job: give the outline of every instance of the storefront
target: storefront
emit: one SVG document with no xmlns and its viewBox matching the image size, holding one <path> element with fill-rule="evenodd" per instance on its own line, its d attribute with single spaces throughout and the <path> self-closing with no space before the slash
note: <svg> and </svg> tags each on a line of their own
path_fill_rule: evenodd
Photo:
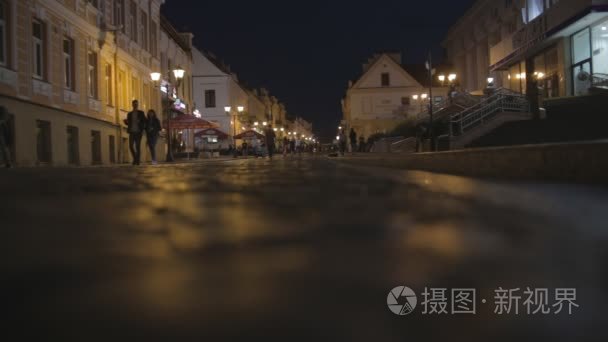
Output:
<svg viewBox="0 0 608 342">
<path fill-rule="evenodd" d="M 571 40 L 572 68 L 571 69 L 573 95 L 583 95 L 587 93 L 592 84 L 592 75 L 608 75 L 608 19 L 586 28 L 585 28 L 572 35 Z"/>
</svg>

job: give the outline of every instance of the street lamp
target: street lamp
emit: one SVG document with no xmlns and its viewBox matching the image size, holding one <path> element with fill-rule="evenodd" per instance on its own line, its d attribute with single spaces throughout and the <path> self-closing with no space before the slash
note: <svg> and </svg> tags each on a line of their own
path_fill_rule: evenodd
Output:
<svg viewBox="0 0 608 342">
<path fill-rule="evenodd" d="M 172 112 L 169 104 L 170 100 L 169 94 L 173 94 L 173 89 L 169 89 L 170 87 L 167 90 L 167 103 L 166 107 L 167 129 L 167 151 L 166 162 L 173 162 L 174 160 L 172 150 L 172 142 L 170 122 L 172 118 Z M 185 70 L 178 66 L 178 67 L 172 70 L 176 83 L 174 88 L 179 92 L 179 88 L 183 79 L 185 74 Z M 150 74 L 151 79 L 159 81 L 162 75 L 159 73 L 155 72 Z"/>
<path fill-rule="evenodd" d="M 155 83 L 159 82 L 161 78 L 161 73 L 157 72 L 152 72 L 150 75 L 152 81 Z"/>
</svg>

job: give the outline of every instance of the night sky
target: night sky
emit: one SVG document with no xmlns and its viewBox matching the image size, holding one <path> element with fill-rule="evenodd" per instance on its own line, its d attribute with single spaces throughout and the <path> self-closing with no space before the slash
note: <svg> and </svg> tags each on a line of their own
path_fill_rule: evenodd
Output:
<svg viewBox="0 0 608 342">
<path fill-rule="evenodd" d="M 163 11 L 177 29 L 194 32 L 196 46 L 212 52 L 229 64 L 247 86 L 256 88 L 265 87 L 281 101 L 285 103 L 289 114 L 302 117 L 314 123 L 314 133 L 326 138 L 333 136 L 341 117 L 340 100 L 344 96 L 349 80 L 353 80 L 361 74 L 362 64 L 376 52 L 390 50 L 402 51 L 404 63 L 422 63 L 428 50 L 433 49 L 435 58 L 440 59 L 443 54 L 439 46 L 448 29 L 472 4 L 475 0 L 443 0 L 411 1 L 404 0 L 348 1 L 339 0 L 323 1 L 216 1 L 166 0 Z"/>
</svg>

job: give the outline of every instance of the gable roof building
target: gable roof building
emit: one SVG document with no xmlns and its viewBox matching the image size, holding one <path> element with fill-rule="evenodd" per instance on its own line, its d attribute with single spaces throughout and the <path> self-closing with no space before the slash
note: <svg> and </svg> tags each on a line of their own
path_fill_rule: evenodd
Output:
<svg viewBox="0 0 608 342">
<path fill-rule="evenodd" d="M 428 73 L 425 72 L 424 65 L 403 67 L 400 53 L 387 52 L 374 55 L 364 64 L 362 74 L 355 82 L 349 82 L 349 87 L 342 102 L 343 119 L 342 126 L 349 130 L 353 128 L 358 135 L 366 138 L 376 133 L 388 133 L 409 117 L 413 117 L 423 110 L 428 104 L 429 89 Z M 433 81 L 433 93 L 436 101 L 442 101 L 447 95 L 447 89 Z M 422 73 L 420 67 L 424 68 Z"/>
</svg>

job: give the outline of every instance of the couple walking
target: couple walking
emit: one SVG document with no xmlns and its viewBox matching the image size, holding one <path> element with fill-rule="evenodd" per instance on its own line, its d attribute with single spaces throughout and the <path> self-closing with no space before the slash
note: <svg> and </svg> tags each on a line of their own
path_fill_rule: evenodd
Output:
<svg viewBox="0 0 608 342">
<path fill-rule="evenodd" d="M 153 165 L 157 164 L 156 157 L 156 149 L 155 149 L 159 134 L 162 129 L 160 121 L 157 117 L 156 112 L 152 109 L 148 111 L 147 116 L 143 111 L 139 110 L 139 104 L 137 100 L 132 101 L 133 110 L 127 114 L 127 118 L 124 121 L 129 134 L 129 146 L 133 161 L 133 165 L 140 165 L 141 151 L 141 142 L 144 132 L 145 132 L 147 140 L 147 144 L 150 151 Z"/>
</svg>

